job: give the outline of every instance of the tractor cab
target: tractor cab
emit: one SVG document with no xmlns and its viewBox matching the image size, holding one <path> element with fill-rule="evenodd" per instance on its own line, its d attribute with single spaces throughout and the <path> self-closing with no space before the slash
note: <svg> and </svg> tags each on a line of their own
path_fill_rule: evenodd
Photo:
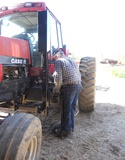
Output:
<svg viewBox="0 0 125 160">
<path fill-rule="evenodd" d="M 52 52 L 52 45 L 56 48 L 63 48 L 61 25 L 59 21 L 58 20 L 46 6 L 47 5 L 43 2 L 28 2 L 24 3 L 18 4 L 17 5 L 10 8 L 8 7 L 1 7 L 0 16 L 0 35 L 6 37 L 17 39 L 20 39 L 28 41 L 30 51 L 31 61 L 31 67 L 42 67 L 43 65 L 43 61 L 40 49 L 45 41 L 46 41 L 46 53 L 50 52 L 49 53 L 49 59 L 52 59 L 51 50 Z M 44 16 L 40 16 L 43 15 L 44 14 Z M 42 28 L 39 27 L 41 26 Z M 30 53 L 25 53 L 28 54 Z M 33 72 L 32 70 L 31 73 Z"/>
</svg>

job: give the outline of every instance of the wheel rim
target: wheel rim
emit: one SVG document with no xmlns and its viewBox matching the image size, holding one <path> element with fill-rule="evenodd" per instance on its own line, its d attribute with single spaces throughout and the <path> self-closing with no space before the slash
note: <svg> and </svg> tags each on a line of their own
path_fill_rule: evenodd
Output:
<svg viewBox="0 0 125 160">
<path fill-rule="evenodd" d="M 27 148 L 27 150 L 25 156 L 25 160 L 35 160 L 37 148 L 37 138 L 35 135 L 30 142 Z"/>
</svg>

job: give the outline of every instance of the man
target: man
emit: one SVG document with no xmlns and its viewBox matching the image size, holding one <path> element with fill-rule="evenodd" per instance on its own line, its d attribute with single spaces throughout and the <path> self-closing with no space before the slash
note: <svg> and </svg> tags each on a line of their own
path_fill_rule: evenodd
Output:
<svg viewBox="0 0 125 160">
<path fill-rule="evenodd" d="M 78 66 L 77 65 L 71 58 L 65 56 L 63 52 L 61 50 L 57 49 L 56 48 L 53 52 L 53 54 L 55 61 L 55 65 L 54 72 L 53 77 L 54 75 L 55 85 L 54 92 L 59 93 L 61 94 L 63 114 L 61 120 L 62 130 L 58 129 L 55 130 L 55 133 L 59 136 L 61 133 L 62 135 L 63 136 L 68 136 L 73 130 L 74 132 L 74 117 L 76 105 L 77 100 L 82 87 L 81 82 L 81 77 Z"/>
</svg>

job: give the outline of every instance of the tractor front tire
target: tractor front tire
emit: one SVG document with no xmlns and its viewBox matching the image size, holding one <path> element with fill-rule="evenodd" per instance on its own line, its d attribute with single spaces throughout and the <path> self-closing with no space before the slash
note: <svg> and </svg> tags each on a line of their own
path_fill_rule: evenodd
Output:
<svg viewBox="0 0 125 160">
<path fill-rule="evenodd" d="M 80 93 L 78 101 L 79 105 L 79 110 L 83 112 L 90 112 L 94 110 L 95 104 L 95 85 L 96 69 L 96 61 L 94 57 L 84 57 L 80 59 L 79 69 L 81 74 L 82 84 L 82 91 Z"/>
<path fill-rule="evenodd" d="M 1 124 L 0 129 L 0 160 L 38 160 L 40 159 L 41 143 L 42 134 L 41 121 L 36 117 L 30 114 L 20 113 L 9 117 Z"/>
</svg>

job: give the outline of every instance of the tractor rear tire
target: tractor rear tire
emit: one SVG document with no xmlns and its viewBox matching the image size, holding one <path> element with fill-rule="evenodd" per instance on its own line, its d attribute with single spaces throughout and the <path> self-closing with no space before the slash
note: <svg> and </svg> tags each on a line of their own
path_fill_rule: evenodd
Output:
<svg viewBox="0 0 125 160">
<path fill-rule="evenodd" d="M 13 116 L 8 117 L 1 125 L 0 128 L 0 160 L 38 160 L 40 159 L 41 143 L 42 134 L 41 121 L 36 117 L 30 114 L 20 113 L 21 114 L 16 114 Z"/>
<path fill-rule="evenodd" d="M 96 69 L 96 61 L 94 57 L 84 57 L 80 59 L 79 69 L 81 74 L 82 84 L 82 91 L 80 93 L 78 101 L 79 105 L 79 110 L 83 112 L 90 112 L 94 110 L 95 104 L 95 85 Z"/>
</svg>

